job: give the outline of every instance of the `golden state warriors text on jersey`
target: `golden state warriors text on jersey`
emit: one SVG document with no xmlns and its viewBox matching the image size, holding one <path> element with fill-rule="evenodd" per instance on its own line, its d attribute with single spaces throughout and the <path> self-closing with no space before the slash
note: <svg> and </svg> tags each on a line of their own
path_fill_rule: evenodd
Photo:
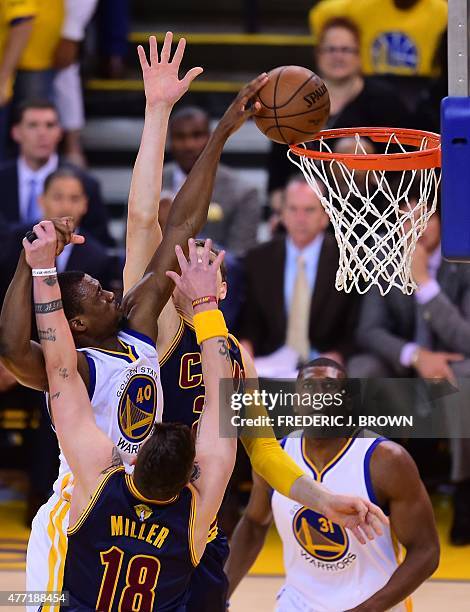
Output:
<svg viewBox="0 0 470 612">
<path fill-rule="evenodd" d="M 126 372 L 126 376 L 116 392 L 118 402 L 118 420 L 120 435 L 116 443 L 117 448 L 124 453 L 133 454 L 137 453 L 142 443 L 151 432 L 156 419 L 158 403 L 157 374 L 155 370 L 148 366 L 140 366 Z"/>
</svg>

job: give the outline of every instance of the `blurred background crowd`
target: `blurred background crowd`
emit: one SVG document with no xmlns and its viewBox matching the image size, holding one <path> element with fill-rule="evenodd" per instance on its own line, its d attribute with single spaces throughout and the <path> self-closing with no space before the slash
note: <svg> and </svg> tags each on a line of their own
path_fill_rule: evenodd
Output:
<svg viewBox="0 0 470 612">
<path fill-rule="evenodd" d="M 132 165 L 140 139 L 144 100 L 135 47 L 155 32 L 161 42 L 166 30 L 185 33 L 188 41 L 187 66 L 203 65 L 205 72 L 175 109 L 170 125 L 159 222 L 164 226 L 172 201 L 208 140 L 211 128 L 241 84 L 261 72 L 280 65 L 297 64 L 311 68 L 323 78 L 330 92 L 331 112 L 327 128 L 380 126 L 417 128 L 439 132 L 439 103 L 447 91 L 446 38 L 447 0 L 277 0 L 233 0 L 225 3 L 201 0 L 196 7 L 188 0 L 152 3 L 141 0 L 0 0 L 0 301 L 4 296 L 15 268 L 25 231 L 41 217 L 72 215 L 87 244 L 67 247 L 58 260 L 58 270 L 80 269 L 99 279 L 104 287 L 120 292 L 123 263 L 126 207 Z M 338 293 L 334 287 L 338 255 L 337 244 L 319 200 L 286 157 L 286 146 L 269 142 L 250 122 L 228 143 L 218 171 L 205 234 L 227 250 L 229 292 L 224 307 L 229 326 L 254 356 L 261 375 L 286 376 L 294 372 L 299 362 L 324 354 L 347 365 L 351 377 L 441 377 L 449 380 L 470 375 L 470 268 L 441 261 L 439 212 L 432 218 L 412 265 L 420 289 L 411 297 L 394 290 L 384 297 L 373 291 L 365 295 Z M 57 447 L 40 394 L 21 388 L 3 368 L 0 372 L 0 468 L 23 468 L 28 476 L 26 490 L 30 517 L 47 497 L 57 469 Z M 454 517 L 450 537 L 455 545 L 470 544 L 470 439 L 457 439 L 408 441 L 429 489 L 443 487 L 454 496 Z M 343 152 L 353 151 L 355 142 L 342 138 L 335 146 Z"/>
</svg>

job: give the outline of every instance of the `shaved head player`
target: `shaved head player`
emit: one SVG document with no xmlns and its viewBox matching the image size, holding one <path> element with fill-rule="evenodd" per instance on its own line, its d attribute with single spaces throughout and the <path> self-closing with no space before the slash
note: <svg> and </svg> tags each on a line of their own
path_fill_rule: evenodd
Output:
<svg viewBox="0 0 470 612">
<path fill-rule="evenodd" d="M 360 432 L 347 437 L 344 431 L 340 437 L 314 437 L 314 432 L 296 432 L 282 441 L 283 448 L 295 461 L 333 492 L 366 496 L 387 510 L 390 517 L 390 527 L 385 527 L 382 535 L 364 547 L 358 546 L 338 524 L 272 490 L 262 478 L 254 474 L 254 484 L 246 510 L 232 537 L 230 555 L 226 568 L 230 583 L 230 593 L 234 590 L 254 562 L 261 549 L 267 532 L 273 520 L 282 539 L 286 577 L 285 583 L 277 597 L 276 608 L 277 612 L 345 612 L 363 612 L 379 610 L 408 611 L 412 609 L 408 597 L 435 571 L 439 561 L 439 544 L 431 504 L 413 459 L 400 445 L 368 432 Z M 345 407 L 351 398 L 344 368 L 330 359 L 319 358 L 303 366 L 298 377 L 299 391 L 303 393 L 326 392 L 341 393 Z M 400 550 L 402 544 L 406 549 L 405 560 Z"/>
</svg>

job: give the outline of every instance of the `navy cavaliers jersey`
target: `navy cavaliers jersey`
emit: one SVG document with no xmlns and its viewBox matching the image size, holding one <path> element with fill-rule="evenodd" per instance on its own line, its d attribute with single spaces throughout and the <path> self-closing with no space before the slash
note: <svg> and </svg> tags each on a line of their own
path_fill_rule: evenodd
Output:
<svg viewBox="0 0 470 612">
<path fill-rule="evenodd" d="M 194 325 L 180 312 L 180 325 L 177 333 L 170 347 L 160 359 L 160 373 L 164 397 L 164 408 L 162 418 L 162 422 L 179 422 L 191 427 L 198 421 L 204 405 L 205 390 L 203 381 L 200 346 L 197 342 Z M 241 386 L 245 376 L 243 360 L 238 341 L 230 334 L 228 340 L 234 379 L 239 380 Z M 240 386 L 238 391 L 242 392 Z"/>
<path fill-rule="evenodd" d="M 195 516 L 195 494 L 190 486 L 183 488 L 179 495 L 166 502 L 161 502 L 145 499 L 136 489 L 130 475 L 125 473 L 124 467 L 119 467 L 108 472 L 77 522 L 68 532 L 68 546 L 64 572 L 63 589 L 71 594 L 69 612 L 81 610 L 149 612 L 155 610 L 162 612 L 184 611 L 191 575 L 197 563 L 193 542 L 193 532 Z"/>
</svg>

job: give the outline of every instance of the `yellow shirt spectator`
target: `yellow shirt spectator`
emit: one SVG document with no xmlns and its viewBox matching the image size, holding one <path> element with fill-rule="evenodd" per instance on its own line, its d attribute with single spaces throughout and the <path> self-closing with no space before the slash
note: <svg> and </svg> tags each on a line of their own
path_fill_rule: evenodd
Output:
<svg viewBox="0 0 470 612">
<path fill-rule="evenodd" d="M 334 17 L 347 17 L 359 27 L 361 36 L 361 60 L 364 74 L 384 74 L 431 77 L 436 75 L 433 65 L 434 56 L 447 25 L 447 0 L 417 0 L 415 4 L 409 8 L 398 9 L 393 0 L 323 0 L 310 10 L 309 20 L 312 31 L 316 37 L 326 22 Z"/>
<path fill-rule="evenodd" d="M 0 61 L 3 60 L 3 54 L 8 37 L 11 25 L 14 25 L 17 21 L 31 18 L 36 16 L 37 12 L 37 0 L 0 0 Z M 5 82 L 5 99 L 7 100 L 11 97 L 12 89 L 12 82 L 11 75 L 8 70 L 8 75 L 4 74 Z"/>
<path fill-rule="evenodd" d="M 64 17 L 64 0 L 36 0 L 38 7 L 38 13 L 34 25 L 33 31 L 27 46 L 22 55 L 18 68 L 22 70 L 45 70 L 53 67 L 53 61 L 54 53 L 61 36 L 61 30 Z"/>
</svg>

